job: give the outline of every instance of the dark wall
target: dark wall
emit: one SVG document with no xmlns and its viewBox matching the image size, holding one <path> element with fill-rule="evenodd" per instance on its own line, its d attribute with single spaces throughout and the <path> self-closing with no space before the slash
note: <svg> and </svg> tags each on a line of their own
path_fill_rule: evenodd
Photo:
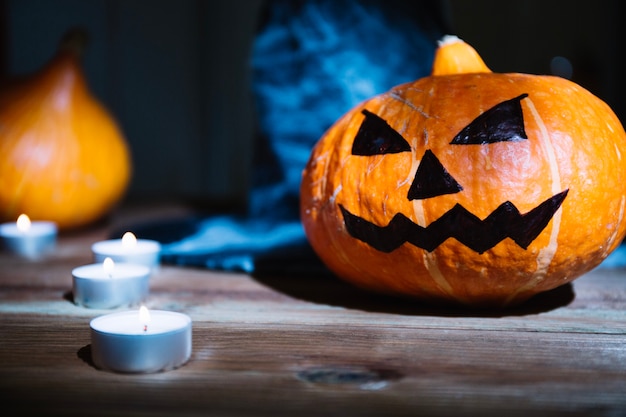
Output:
<svg viewBox="0 0 626 417">
<path fill-rule="evenodd" d="M 449 5 L 454 28 L 459 36 L 477 48 L 490 68 L 498 72 L 522 72 L 540 74 L 552 74 L 551 63 L 555 57 L 566 58 L 572 65 L 572 80 L 585 87 L 611 105 L 623 122 L 626 121 L 626 85 L 623 74 L 626 74 L 626 30 L 622 22 L 626 14 L 626 4 L 620 0 L 599 0 L 593 1 L 567 0 L 529 0 L 517 1 L 483 0 L 474 1 L 450 0 Z"/>
<path fill-rule="evenodd" d="M 245 199 L 250 173 L 249 165 L 254 127 L 254 114 L 249 90 L 247 65 L 255 25 L 262 0 L 4 0 L 2 57 L 5 73 L 27 73 L 36 70 L 52 55 L 61 36 L 70 27 L 77 25 L 87 28 L 91 35 L 91 43 L 84 62 L 90 84 L 94 92 L 118 118 L 132 147 L 135 169 L 130 198 L 189 198 L 217 203 L 242 203 Z M 624 74 L 626 70 L 622 57 L 626 55 L 623 29 L 618 28 L 625 11 L 621 0 L 599 0 L 592 2 L 555 0 L 549 1 L 449 0 L 446 4 L 453 32 L 477 48 L 492 70 L 502 72 L 550 73 L 553 57 L 565 57 L 574 70 L 571 78 L 608 102 L 622 119 L 626 119 Z"/>
</svg>

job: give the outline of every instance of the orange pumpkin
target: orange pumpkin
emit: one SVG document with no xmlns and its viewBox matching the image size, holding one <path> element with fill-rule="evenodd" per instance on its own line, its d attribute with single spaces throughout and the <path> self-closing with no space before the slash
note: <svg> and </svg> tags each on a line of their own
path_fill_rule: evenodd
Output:
<svg viewBox="0 0 626 417">
<path fill-rule="evenodd" d="M 62 230 L 84 225 L 102 217 L 122 196 L 130 180 L 131 164 L 128 146 L 115 120 L 96 98 L 89 92 L 80 64 L 80 34 L 74 33 L 65 39 L 55 57 L 42 70 L 30 77 L 11 84 L 0 92 L 0 219 L 14 220 L 23 212 L 33 219 L 54 220 Z"/>
<path fill-rule="evenodd" d="M 626 134 L 617 117 L 605 103 L 575 83 L 556 77 L 514 73 L 504 74 L 492 73 L 472 47 L 456 38 L 448 38 L 438 47 L 431 76 L 396 87 L 355 107 L 334 124 L 315 146 L 303 174 L 301 189 L 301 216 L 308 239 L 324 263 L 340 277 L 359 286 L 376 291 L 412 296 L 424 300 L 476 306 L 504 306 L 518 304 L 538 293 L 561 286 L 597 266 L 620 243 L 626 233 L 624 217 L 626 197 Z"/>
</svg>

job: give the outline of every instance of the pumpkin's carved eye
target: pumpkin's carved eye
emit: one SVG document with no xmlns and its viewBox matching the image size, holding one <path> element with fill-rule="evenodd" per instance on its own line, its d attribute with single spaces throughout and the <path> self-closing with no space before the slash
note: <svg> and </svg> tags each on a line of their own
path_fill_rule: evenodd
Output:
<svg viewBox="0 0 626 417">
<path fill-rule="evenodd" d="M 352 155 L 369 156 L 403 152 L 412 150 L 409 144 L 396 130 L 394 130 L 385 120 L 365 109 L 361 112 L 366 116 L 360 127 L 355 137 L 352 148 Z"/>
<path fill-rule="evenodd" d="M 498 104 L 481 114 L 455 136 L 449 144 L 458 145 L 487 144 L 505 141 L 521 141 L 527 138 L 524 128 L 523 112 L 520 103 L 522 99 L 526 98 L 529 94 L 522 94 L 522 95 Z"/>
</svg>

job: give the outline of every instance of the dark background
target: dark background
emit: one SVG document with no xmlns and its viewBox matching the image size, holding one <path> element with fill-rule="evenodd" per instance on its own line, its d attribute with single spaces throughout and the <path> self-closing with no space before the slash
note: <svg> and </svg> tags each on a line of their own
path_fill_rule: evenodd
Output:
<svg viewBox="0 0 626 417">
<path fill-rule="evenodd" d="M 133 152 L 134 175 L 127 199 L 181 199 L 222 207 L 236 207 L 245 204 L 249 180 L 254 132 L 254 112 L 249 85 L 248 60 L 255 27 L 262 0 L 0 0 L 2 22 L 0 64 L 3 75 L 32 73 L 52 56 L 62 35 L 70 27 L 81 26 L 89 30 L 91 42 L 84 59 L 84 66 L 93 93 L 104 102 L 120 122 Z M 452 32 L 474 46 L 491 69 L 498 72 L 552 73 L 551 63 L 555 57 L 564 57 L 572 64 L 574 81 L 590 90 L 611 105 L 622 121 L 626 120 L 626 66 L 623 58 L 626 54 L 626 30 L 620 28 L 626 9 L 621 0 L 574 1 L 556 0 L 530 0 L 513 2 L 497 0 L 450 0 L 443 3 Z"/>
</svg>

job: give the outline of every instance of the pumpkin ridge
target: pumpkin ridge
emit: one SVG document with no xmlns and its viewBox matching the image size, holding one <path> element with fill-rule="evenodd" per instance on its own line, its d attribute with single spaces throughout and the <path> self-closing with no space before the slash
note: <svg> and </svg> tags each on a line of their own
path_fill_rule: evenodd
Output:
<svg viewBox="0 0 626 417">
<path fill-rule="evenodd" d="M 427 119 L 431 116 L 430 115 L 426 113 L 422 107 L 418 107 L 404 97 L 402 97 L 397 91 L 393 91 L 389 93 L 389 97 L 407 106 L 420 114 L 426 119 Z"/>
<path fill-rule="evenodd" d="M 450 297 L 453 299 L 463 299 L 460 295 L 456 294 L 451 284 L 441 270 L 437 256 L 435 252 L 424 251 L 422 256 L 424 266 L 430 278 L 434 283 L 437 289 L 446 297 Z M 416 93 L 420 95 L 427 94 L 431 97 L 437 87 L 432 85 L 429 92 L 415 86 L 421 82 L 419 80 L 413 83 L 406 84 L 400 88 L 393 90 L 392 98 L 400 99 L 399 91 L 403 92 L 405 96 L 400 102 L 411 109 L 414 109 L 424 120 L 423 126 L 432 117 L 437 118 L 437 115 L 431 116 L 430 108 L 431 102 L 428 101 L 420 106 L 416 105 L 406 97 L 410 93 Z M 424 127 L 421 133 L 421 137 L 416 135 L 411 142 L 411 157 L 412 163 L 408 179 L 409 185 L 413 180 L 422 161 L 417 154 L 419 142 L 423 141 L 424 147 L 428 147 L 429 143 L 428 130 Z M 428 223 L 424 203 L 420 200 L 412 200 L 412 208 L 417 224 L 426 227 Z"/>
<path fill-rule="evenodd" d="M 608 256 L 610 252 L 614 249 L 614 245 L 620 243 L 617 239 L 618 232 L 619 228 L 615 228 L 613 232 L 607 242 L 604 257 Z M 622 195 L 620 202 L 620 205 L 617 224 L 619 224 L 623 222 L 626 205 L 626 196 Z"/>
<path fill-rule="evenodd" d="M 423 257 L 426 267 L 430 276 L 436 284 L 437 288 L 450 298 L 459 300 L 465 303 L 469 303 L 461 295 L 455 292 L 452 286 L 441 271 L 438 263 L 437 256 L 434 252 L 424 252 Z"/>
<path fill-rule="evenodd" d="M 531 97 L 528 97 L 525 103 L 530 110 L 531 115 L 539 127 L 542 147 L 547 156 L 552 178 L 551 181 L 552 185 L 551 190 L 553 194 L 557 190 L 562 189 L 561 178 L 559 171 L 554 148 L 551 142 L 549 134 L 546 125 L 540 115 L 539 115 Z M 558 249 L 558 238 L 561 222 L 562 212 L 557 212 L 552 220 L 552 228 L 549 240 L 547 245 L 539 251 L 536 261 L 537 268 L 534 274 L 535 279 L 540 280 L 546 275 L 552 261 Z"/>
</svg>

